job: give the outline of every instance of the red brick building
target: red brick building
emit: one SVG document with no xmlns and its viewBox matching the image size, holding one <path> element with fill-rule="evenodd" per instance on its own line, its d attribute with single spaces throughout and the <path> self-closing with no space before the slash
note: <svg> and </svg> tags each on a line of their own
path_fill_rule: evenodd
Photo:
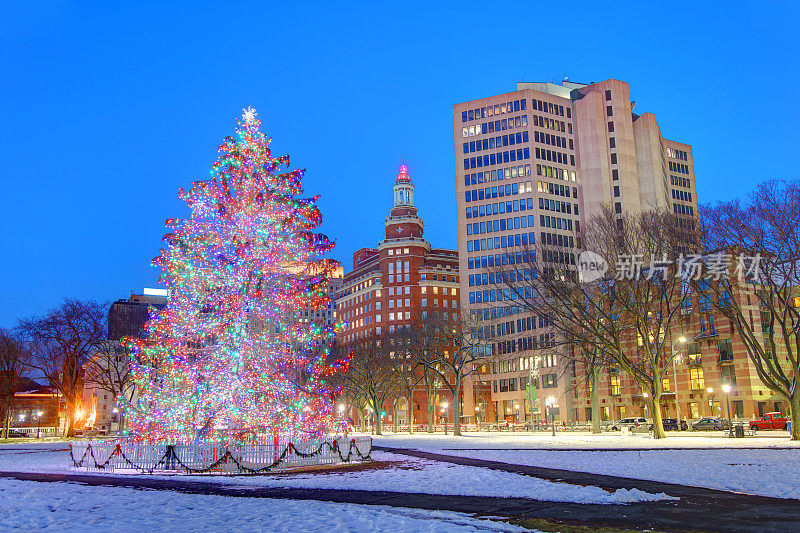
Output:
<svg viewBox="0 0 800 533">
<path fill-rule="evenodd" d="M 353 269 L 345 274 L 336 304 L 337 313 L 348 325 L 339 335 L 339 344 L 346 345 L 366 338 L 388 336 L 408 326 L 416 319 L 454 316 L 459 313 L 459 287 L 458 254 L 456 250 L 434 248 L 423 236 L 424 224 L 414 203 L 414 187 L 405 165 L 402 165 L 393 188 L 394 194 L 393 205 L 385 222 L 385 235 L 376 248 L 362 248 L 353 253 Z M 412 407 L 415 424 L 427 423 L 426 393 L 422 388 L 415 393 Z M 397 414 L 399 424 L 408 424 L 409 408 L 401 398 Z M 393 408 L 387 406 L 384 424 L 393 424 Z M 440 389 L 441 401 L 452 402 L 449 391 Z"/>
</svg>

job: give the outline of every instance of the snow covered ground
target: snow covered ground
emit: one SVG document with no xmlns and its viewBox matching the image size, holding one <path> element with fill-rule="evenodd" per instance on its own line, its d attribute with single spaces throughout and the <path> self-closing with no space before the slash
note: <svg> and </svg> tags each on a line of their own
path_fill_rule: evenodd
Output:
<svg viewBox="0 0 800 533">
<path fill-rule="evenodd" d="M 503 522 L 472 518 L 460 513 L 307 501 L 191 495 L 166 491 L 143 491 L 123 488 L 95 487 L 64 483 L 45 483 L 0 479 L 0 531 L 48 531 L 71 532 L 94 530 L 125 532 L 196 531 L 226 531 L 315 532 L 362 531 L 395 533 L 401 531 L 459 532 L 464 531 L 523 531 Z"/>
<path fill-rule="evenodd" d="M 592 435 L 559 433 L 556 437 L 545 435 L 470 433 L 463 437 L 423 434 L 413 435 L 389 435 L 375 438 L 375 445 L 400 448 L 408 448 L 515 464 L 539 466 L 698 486 L 775 497 L 800 499 L 800 443 L 789 441 L 785 436 L 776 436 L 735 439 L 724 438 L 721 434 L 687 434 L 656 440 L 643 436 L 622 437 L 617 434 Z M 633 448 L 633 451 L 618 451 L 613 448 Z"/>
<path fill-rule="evenodd" d="M 666 494 L 652 494 L 637 490 L 620 489 L 612 493 L 597 487 L 574 485 L 553 482 L 522 475 L 476 467 L 462 466 L 376 451 L 372 455 L 376 461 L 389 463 L 390 467 L 355 471 L 313 473 L 273 476 L 245 476 L 235 477 L 213 476 L 180 476 L 183 480 L 208 481 L 245 486 L 368 490 L 434 494 L 510 497 L 525 497 L 545 501 L 608 504 L 627 503 L 668 499 Z M 51 444 L 0 447 L 0 471 L 66 472 L 69 459 L 65 444 Z"/>
</svg>

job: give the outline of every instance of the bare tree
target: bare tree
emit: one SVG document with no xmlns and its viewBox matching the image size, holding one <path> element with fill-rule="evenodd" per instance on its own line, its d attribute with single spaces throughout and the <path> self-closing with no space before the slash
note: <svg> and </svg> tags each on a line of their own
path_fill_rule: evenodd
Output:
<svg viewBox="0 0 800 533">
<path fill-rule="evenodd" d="M 800 295 L 800 180 L 788 181 L 773 181 L 761 184 L 745 202 L 735 200 L 706 207 L 701 211 L 704 239 L 709 248 L 718 252 L 706 256 L 704 265 L 709 268 L 716 264 L 716 274 L 710 282 L 700 279 L 693 282 L 701 297 L 711 301 L 715 310 L 730 321 L 744 345 L 748 356 L 763 384 L 788 405 L 792 422 L 792 440 L 800 440 L 800 392 L 797 387 L 800 370 L 800 312 L 797 299 Z M 761 328 L 754 327 L 753 315 L 760 319 Z M 729 254 L 738 256 L 735 265 Z"/>
<path fill-rule="evenodd" d="M 349 392 L 350 396 L 363 402 L 360 408 L 366 407 L 374 413 L 375 427 L 375 434 L 381 435 L 381 413 L 386 401 L 394 396 L 399 388 L 400 382 L 397 375 L 399 360 L 384 340 L 371 338 L 358 343 L 353 346 L 351 356 L 345 376 L 346 388 Z"/>
<path fill-rule="evenodd" d="M 16 330 L 34 346 L 33 353 L 29 366 L 46 378 L 49 385 L 62 394 L 67 404 L 67 424 L 64 434 L 69 437 L 74 436 L 74 417 L 82 396 L 84 366 L 89 360 L 104 340 L 106 335 L 106 306 L 92 300 L 83 301 L 66 298 L 61 305 L 41 316 L 20 320 Z"/>
<path fill-rule="evenodd" d="M 396 355 L 400 360 L 398 365 L 397 372 L 399 382 L 398 393 L 406 400 L 408 419 L 408 430 L 409 434 L 414 434 L 413 399 L 414 393 L 424 380 L 428 370 L 422 363 L 423 350 L 416 340 L 417 331 L 414 324 L 409 328 L 404 328 L 397 334 L 395 351 Z M 430 410 L 430 398 L 428 398 L 428 407 Z"/>
<path fill-rule="evenodd" d="M 478 337 L 476 324 L 462 315 L 449 315 L 445 312 L 440 318 L 435 314 L 426 321 L 422 321 L 425 351 L 422 356 L 421 363 L 432 372 L 433 376 L 439 379 L 450 392 L 452 397 L 454 418 L 453 435 L 461 436 L 462 391 L 465 378 L 478 372 L 479 366 L 485 361 L 487 348 L 483 340 Z"/>
<path fill-rule="evenodd" d="M 18 337 L 8 330 L 0 329 L 0 399 L 2 410 L 3 438 L 8 438 L 9 427 L 14 405 L 15 393 L 29 363 L 30 353 L 25 345 Z"/>
<path fill-rule="evenodd" d="M 131 354 L 124 342 L 109 340 L 104 340 L 97 344 L 96 352 L 92 354 L 84 366 L 84 383 L 92 384 L 101 390 L 110 394 L 115 405 L 132 403 L 137 391 L 136 384 L 133 378 L 131 360 Z M 124 410 L 119 413 L 118 427 L 121 432 L 124 427 Z"/>
<path fill-rule="evenodd" d="M 684 296 L 682 278 L 677 275 L 675 259 L 684 250 L 697 246 L 698 240 L 691 227 L 668 212 L 652 211 L 621 215 L 605 209 L 590 222 L 584 232 L 584 247 L 603 259 L 607 269 L 595 277 L 579 275 L 578 266 L 563 247 L 544 245 L 527 253 L 527 261 L 516 261 L 515 265 L 497 274 L 511 291 L 517 306 L 549 317 L 556 345 L 569 346 L 562 354 L 574 356 L 577 362 L 587 363 L 592 390 L 596 393 L 600 372 L 605 364 L 612 361 L 636 381 L 653 416 L 654 434 L 657 439 L 665 436 L 659 408 L 664 379 L 676 354 L 672 348 L 672 339 Z M 599 420 L 599 412 L 593 418 Z"/>
</svg>

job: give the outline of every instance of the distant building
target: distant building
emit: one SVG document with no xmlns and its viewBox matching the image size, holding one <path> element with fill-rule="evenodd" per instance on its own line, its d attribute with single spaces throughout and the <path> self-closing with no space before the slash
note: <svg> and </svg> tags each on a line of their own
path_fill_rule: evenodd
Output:
<svg viewBox="0 0 800 533">
<path fill-rule="evenodd" d="M 163 309 L 167 303 L 167 291 L 162 289 L 149 289 L 145 288 L 142 294 L 131 294 L 127 300 L 123 299 L 118 300 L 112 304 L 109 310 L 108 329 L 108 340 L 119 340 L 126 336 L 139 337 L 143 334 L 145 324 L 149 318 L 150 306 L 158 310 Z"/>
<path fill-rule="evenodd" d="M 123 337 L 142 337 L 146 332 L 145 326 L 150 317 L 150 309 L 161 310 L 167 305 L 168 291 L 161 289 L 145 288 L 141 294 L 131 294 L 128 299 L 119 299 L 110 306 L 108 318 L 108 339 L 110 343 L 100 352 L 93 355 L 92 359 L 84 365 L 85 381 L 79 419 L 75 421 L 79 426 L 90 425 L 105 431 L 114 431 L 118 420 L 118 413 L 112 393 L 101 386 L 97 381 L 108 382 L 109 379 L 92 378 L 92 373 L 106 374 L 107 372 L 112 376 L 124 376 L 128 374 L 129 362 L 125 348 L 120 343 Z"/>
<path fill-rule="evenodd" d="M 326 293 L 330 300 L 327 306 L 315 309 L 311 305 L 307 305 L 298 311 L 298 316 L 301 322 L 314 322 L 323 325 L 330 325 L 337 322 L 336 300 L 343 282 L 343 267 L 339 266 L 333 274 L 329 278 L 326 285 Z"/>
<path fill-rule="evenodd" d="M 63 425 L 61 415 L 65 410 L 66 406 L 60 394 L 49 387 L 41 385 L 35 381 L 24 377 L 20 379 L 14 395 L 14 399 L 9 427 L 25 433 L 32 437 L 36 437 L 37 433 L 41 436 L 50 436 L 55 435 L 57 429 Z"/>
</svg>

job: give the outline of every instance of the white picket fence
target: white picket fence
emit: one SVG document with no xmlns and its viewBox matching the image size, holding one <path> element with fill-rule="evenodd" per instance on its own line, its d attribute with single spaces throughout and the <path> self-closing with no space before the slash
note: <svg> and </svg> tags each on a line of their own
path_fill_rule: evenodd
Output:
<svg viewBox="0 0 800 533">
<path fill-rule="evenodd" d="M 72 467 L 92 472 L 169 473 L 242 474 L 283 472 L 303 467 L 361 462 L 370 460 L 372 440 L 368 435 L 337 439 L 333 437 L 321 439 L 277 439 L 267 443 L 252 445 L 188 444 L 138 444 L 116 440 L 75 442 L 71 443 Z"/>
</svg>

